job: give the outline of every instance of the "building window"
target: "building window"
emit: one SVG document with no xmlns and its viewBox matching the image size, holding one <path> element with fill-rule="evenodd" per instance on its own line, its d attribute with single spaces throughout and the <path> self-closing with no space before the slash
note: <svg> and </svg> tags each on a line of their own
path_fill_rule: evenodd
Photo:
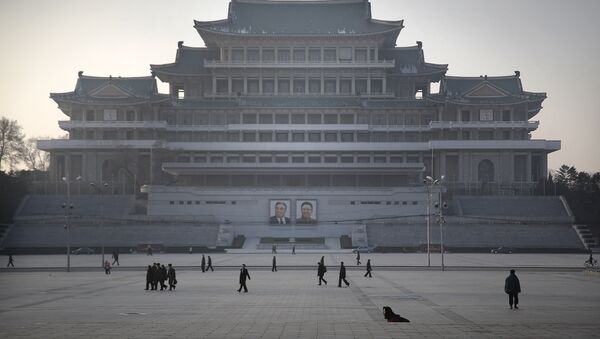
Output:
<svg viewBox="0 0 600 339">
<path fill-rule="evenodd" d="M 312 94 L 320 94 L 321 90 L 321 83 L 320 79 L 310 79 L 309 82 L 309 93 Z"/>
<path fill-rule="evenodd" d="M 278 61 L 283 62 L 289 62 L 290 60 L 290 52 L 289 48 L 279 48 L 278 51 Z"/>
<path fill-rule="evenodd" d="M 255 142 L 256 140 L 256 133 L 254 132 L 244 132 L 243 135 L 243 141 L 246 142 Z"/>
<path fill-rule="evenodd" d="M 354 157 L 352 156 L 346 156 L 344 155 L 340 157 L 340 162 L 343 163 L 353 163 L 354 161 Z"/>
<path fill-rule="evenodd" d="M 305 157 L 302 155 L 298 155 L 300 156 L 292 156 L 292 163 L 304 163 L 305 161 Z"/>
<path fill-rule="evenodd" d="M 259 133 L 259 141 L 264 142 L 271 142 L 272 140 L 272 133 L 270 132 L 263 132 Z"/>
<path fill-rule="evenodd" d="M 336 49 L 326 49 L 328 48 L 324 49 L 324 61 L 329 62 L 334 62 L 337 60 L 336 55 Z"/>
<path fill-rule="evenodd" d="M 294 62 L 305 62 L 305 57 L 306 57 L 304 48 L 294 48 L 293 52 L 293 56 Z"/>
<path fill-rule="evenodd" d="M 271 114 L 260 114 L 259 117 L 259 123 L 262 124 L 272 124 L 273 122 L 273 115 Z"/>
<path fill-rule="evenodd" d="M 340 93 L 346 95 L 351 95 L 352 93 L 352 80 L 350 79 L 340 79 Z"/>
<path fill-rule="evenodd" d="M 494 120 L 493 115 L 493 110 L 491 109 L 481 109 L 480 112 L 480 121 L 492 121 Z"/>
<path fill-rule="evenodd" d="M 510 140 L 510 131 L 502 131 L 502 136 L 503 140 Z"/>
<path fill-rule="evenodd" d="M 367 50 L 362 48 L 360 49 L 355 49 L 355 61 L 360 62 L 366 62 L 367 60 Z"/>
<path fill-rule="evenodd" d="M 292 141 L 295 142 L 304 142 L 305 136 L 303 132 L 293 132 L 292 135 Z"/>
<path fill-rule="evenodd" d="M 336 80 L 334 79 L 325 79 L 324 84 L 324 90 L 325 94 L 335 94 L 336 92 Z"/>
<path fill-rule="evenodd" d="M 257 49 L 247 49 L 247 61 L 250 62 L 257 62 L 260 60 L 259 55 L 259 50 Z"/>
<path fill-rule="evenodd" d="M 243 114 L 243 124 L 256 124 L 256 114 Z"/>
<path fill-rule="evenodd" d="M 305 122 L 305 115 L 301 113 L 297 113 L 299 114 L 292 114 L 292 124 L 304 124 Z"/>
<path fill-rule="evenodd" d="M 319 49 L 310 48 L 312 49 L 309 49 L 309 61 L 312 62 L 320 62 L 321 60 L 321 51 L 320 47 Z"/>
<path fill-rule="evenodd" d="M 462 110 L 461 113 L 461 121 L 466 122 L 470 121 L 470 111 L 468 110 Z"/>
<path fill-rule="evenodd" d="M 340 117 L 340 123 L 343 124 L 354 124 L 354 115 L 352 114 L 341 114 Z"/>
<path fill-rule="evenodd" d="M 277 132 L 276 135 L 276 141 L 279 142 L 288 142 L 288 133 L 286 132 Z"/>
<path fill-rule="evenodd" d="M 321 132 L 309 132 L 308 135 L 308 141 L 313 142 L 320 142 L 321 140 Z"/>
<path fill-rule="evenodd" d="M 216 81 L 217 89 L 217 93 L 220 94 L 224 94 L 228 93 L 228 80 L 226 79 L 217 79 Z"/>
<path fill-rule="evenodd" d="M 293 81 L 294 85 L 294 93 L 297 94 L 304 94 L 305 92 L 305 80 L 303 79 L 299 79 L 301 80 L 295 80 Z"/>
<path fill-rule="evenodd" d="M 266 94 L 273 94 L 274 92 L 274 80 L 270 79 L 265 79 L 267 80 L 263 80 L 263 93 Z"/>
<path fill-rule="evenodd" d="M 337 133 L 335 132 L 325 132 L 324 134 L 325 142 L 337 142 Z"/>
<path fill-rule="evenodd" d="M 247 82 L 247 92 L 250 94 L 258 94 L 259 92 L 259 80 L 257 79 L 248 79 Z"/>
<path fill-rule="evenodd" d="M 275 158 L 275 162 L 278 163 L 288 163 L 289 161 L 289 159 L 287 155 L 285 156 L 276 156 Z"/>
<path fill-rule="evenodd" d="M 275 117 L 275 123 L 278 124 L 288 124 L 289 122 L 289 115 L 287 114 L 276 114 Z"/>
<path fill-rule="evenodd" d="M 272 62 L 275 60 L 275 56 L 274 51 L 273 49 L 263 49 L 262 52 L 262 58 L 263 62 Z"/>
<path fill-rule="evenodd" d="M 324 123 L 327 124 L 338 124 L 338 118 L 337 114 L 325 114 L 324 117 Z"/>
<path fill-rule="evenodd" d="M 356 79 L 355 82 L 355 87 L 356 95 L 367 94 L 367 79 Z"/>
<path fill-rule="evenodd" d="M 352 59 L 352 48 L 350 47 L 343 47 L 339 48 L 339 60 L 343 62 L 350 62 Z"/>
<path fill-rule="evenodd" d="M 354 142 L 354 133 L 352 132 L 344 132 L 342 133 L 341 134 L 341 141 L 344 142 Z"/>
<path fill-rule="evenodd" d="M 374 94 L 382 94 L 383 92 L 383 81 L 380 79 L 372 79 L 371 82 L 371 93 Z"/>
<path fill-rule="evenodd" d="M 278 79 L 278 93 L 281 94 L 289 94 L 290 92 L 290 84 L 289 79 Z"/>
<path fill-rule="evenodd" d="M 272 156 L 268 155 L 260 155 L 259 158 L 259 163 L 272 163 L 273 161 L 273 160 Z"/>
<path fill-rule="evenodd" d="M 511 114 L 510 110 L 503 110 L 502 113 L 502 121 L 511 121 Z"/>
<path fill-rule="evenodd" d="M 308 114 L 308 124 L 321 124 L 321 114 Z"/>
</svg>

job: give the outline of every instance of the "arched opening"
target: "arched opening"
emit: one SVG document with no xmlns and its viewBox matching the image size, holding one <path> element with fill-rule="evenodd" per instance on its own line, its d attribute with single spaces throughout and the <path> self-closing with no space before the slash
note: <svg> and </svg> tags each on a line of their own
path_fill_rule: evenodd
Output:
<svg viewBox="0 0 600 339">
<path fill-rule="evenodd" d="M 478 181 L 481 183 L 486 183 L 493 182 L 494 180 L 494 167 L 493 163 L 489 160 L 488 159 L 484 159 L 479 163 L 478 168 Z"/>
</svg>

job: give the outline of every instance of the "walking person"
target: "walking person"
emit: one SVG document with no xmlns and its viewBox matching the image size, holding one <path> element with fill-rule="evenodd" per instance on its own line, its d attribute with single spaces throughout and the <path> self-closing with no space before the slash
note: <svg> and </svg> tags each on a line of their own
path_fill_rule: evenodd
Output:
<svg viewBox="0 0 600 339">
<path fill-rule="evenodd" d="M 152 271 L 151 280 L 152 278 L 151 289 L 153 290 L 157 290 L 158 287 L 159 273 L 158 263 L 154 263 L 152 267 Z"/>
<path fill-rule="evenodd" d="M 176 272 L 171 263 L 168 264 L 167 278 L 168 276 L 169 291 L 174 290 L 176 287 L 177 282 L 176 277 Z"/>
<path fill-rule="evenodd" d="M 214 271 L 212 264 L 212 260 L 210 256 L 208 256 L 206 271 L 208 271 L 210 269 L 212 271 Z"/>
<path fill-rule="evenodd" d="M 111 273 L 111 265 L 109 260 L 106 260 L 104 264 L 105 273 L 106 275 L 110 275 Z"/>
<path fill-rule="evenodd" d="M 151 286 L 152 282 L 152 266 L 150 265 L 149 264 L 147 268 L 146 281 L 146 286 L 145 290 L 149 290 Z"/>
<path fill-rule="evenodd" d="M 356 263 L 357 267 L 359 265 L 361 265 L 360 257 L 360 253 L 357 249 Z"/>
<path fill-rule="evenodd" d="M 324 256 L 322 256 L 320 260 L 321 265 L 325 266 L 324 263 Z"/>
<path fill-rule="evenodd" d="M 327 286 L 327 282 L 324 278 L 324 275 L 326 272 L 327 271 L 325 266 L 320 262 L 317 262 L 318 266 L 317 275 L 319 279 L 319 285 L 321 285 L 323 281 Z"/>
<path fill-rule="evenodd" d="M 112 265 L 117 264 L 117 266 L 120 266 L 119 259 L 119 255 L 118 250 L 117 250 L 112 253 L 113 262 Z"/>
<path fill-rule="evenodd" d="M 161 287 L 161 291 L 166 290 L 167 286 L 165 283 L 165 282 L 167 279 L 167 270 L 163 263 L 163 265 L 161 267 L 160 265 L 159 271 L 160 279 L 159 279 Z"/>
<path fill-rule="evenodd" d="M 6 267 L 13 266 L 11 267 L 15 268 L 14 263 L 14 259 L 12 253 L 9 253 L 8 258 L 8 263 Z"/>
<path fill-rule="evenodd" d="M 368 259 L 366 266 L 366 272 L 364 276 L 365 277 L 369 276 L 371 279 L 372 277 L 371 273 L 372 269 L 370 259 Z"/>
<path fill-rule="evenodd" d="M 295 255 L 296 253 L 295 249 L 295 245 L 293 245 L 292 250 L 292 255 Z"/>
<path fill-rule="evenodd" d="M 245 264 L 244 263 L 240 271 L 239 281 L 240 287 L 237 292 L 241 292 L 242 288 L 244 289 L 244 293 L 247 293 L 248 291 L 246 284 L 246 279 L 251 280 L 250 276 Z"/>
<path fill-rule="evenodd" d="M 510 275 L 506 278 L 505 283 L 505 293 L 507 293 L 509 297 L 509 305 L 512 310 L 513 308 L 513 302 L 514 304 L 514 308 L 518 310 L 518 301 L 519 303 L 518 295 L 521 291 L 520 283 L 518 278 L 515 273 L 514 269 L 510 269 Z"/>
<path fill-rule="evenodd" d="M 272 263 L 272 272 L 277 272 L 276 256 L 273 256 Z"/>
<path fill-rule="evenodd" d="M 340 267 L 339 276 L 338 287 L 342 287 L 341 285 L 342 281 L 348 286 L 350 285 L 348 281 L 346 279 L 346 269 L 343 262 L 342 261 Z"/>
<path fill-rule="evenodd" d="M 206 262 L 204 254 L 202 255 L 201 264 L 201 270 L 204 274 L 206 267 Z"/>
</svg>

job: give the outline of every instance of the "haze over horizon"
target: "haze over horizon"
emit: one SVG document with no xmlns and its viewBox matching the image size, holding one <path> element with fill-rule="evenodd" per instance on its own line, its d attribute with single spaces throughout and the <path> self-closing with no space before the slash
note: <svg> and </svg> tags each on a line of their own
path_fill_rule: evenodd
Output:
<svg viewBox="0 0 600 339">
<path fill-rule="evenodd" d="M 397 46 L 412 46 L 418 40 L 423 42 L 426 62 L 449 64 L 447 75 L 459 76 L 500 75 L 513 75 L 515 70 L 520 70 L 524 89 L 533 92 L 546 92 L 548 96 L 540 113 L 531 120 L 540 120 L 540 128 L 532 133 L 534 139 L 562 140 L 562 150 L 549 154 L 549 169 L 557 170 L 563 163 L 590 172 L 600 171 L 600 153 L 596 148 L 600 143 L 600 110 L 594 90 L 600 87 L 600 40 L 596 37 L 600 30 L 600 22 L 595 17 L 600 11 L 600 2 L 589 0 L 547 2 L 510 0 L 499 2 L 471 0 L 449 1 L 437 0 L 419 3 L 393 0 L 370 0 L 373 18 L 387 20 L 404 20 L 404 28 L 398 37 Z M 0 2 L 0 44 L 4 52 L 0 66 L 0 101 L 3 105 L 0 115 L 16 120 L 20 123 L 28 137 L 55 137 L 67 133 L 59 129 L 58 122 L 67 118 L 49 97 L 50 92 L 67 92 L 73 90 L 80 70 L 86 75 L 109 76 L 150 76 L 150 65 L 174 62 L 178 40 L 184 40 L 186 46 L 203 46 L 203 42 L 193 27 L 193 20 L 206 21 L 227 18 L 228 0 L 183 0 L 169 3 L 157 0 L 105 1 L 98 3 L 69 0 L 26 0 Z M 169 89 L 157 79 L 162 93 Z"/>
</svg>

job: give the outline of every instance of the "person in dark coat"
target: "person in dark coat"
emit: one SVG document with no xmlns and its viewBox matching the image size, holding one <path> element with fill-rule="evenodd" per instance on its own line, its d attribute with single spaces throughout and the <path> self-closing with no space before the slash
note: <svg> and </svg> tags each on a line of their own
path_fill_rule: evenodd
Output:
<svg viewBox="0 0 600 339">
<path fill-rule="evenodd" d="M 206 263 L 204 254 L 202 255 L 201 264 L 201 271 L 204 272 L 205 272 L 206 267 Z"/>
<path fill-rule="evenodd" d="M 272 263 L 272 272 L 277 272 L 276 256 L 273 256 Z"/>
<path fill-rule="evenodd" d="M 242 288 L 244 289 L 244 293 L 247 293 L 248 291 L 246 284 L 246 279 L 251 280 L 250 276 L 245 264 L 244 263 L 240 271 L 239 281 L 240 287 L 237 292 L 241 292 Z"/>
<path fill-rule="evenodd" d="M 176 278 L 176 272 L 174 268 L 173 269 L 172 264 L 169 263 L 168 265 L 167 278 L 168 276 L 169 291 L 170 291 L 176 288 L 177 281 Z"/>
<path fill-rule="evenodd" d="M 361 265 L 360 257 L 360 253 L 357 249 L 356 263 L 357 265 Z"/>
<path fill-rule="evenodd" d="M 146 277 L 146 286 L 145 290 L 149 290 L 150 287 L 152 283 L 152 273 L 153 275 L 152 266 L 150 265 L 148 265 Z"/>
<path fill-rule="evenodd" d="M 207 261 L 208 263 L 206 268 L 207 272 L 210 268 L 211 271 L 214 271 L 212 264 L 212 260 L 210 256 L 208 256 L 208 261 Z"/>
<path fill-rule="evenodd" d="M 514 269 L 510 269 L 510 275 L 506 278 L 504 290 L 509 296 L 509 305 L 512 310 L 513 308 L 513 302 L 514 304 L 514 308 L 518 310 L 518 301 L 519 303 L 518 295 L 521 291 L 520 283 L 518 278 L 515 273 Z"/>
<path fill-rule="evenodd" d="M 324 263 L 324 256 L 322 256 L 320 260 L 321 265 L 325 266 Z"/>
<path fill-rule="evenodd" d="M 166 290 L 167 286 L 165 283 L 165 282 L 167 279 L 167 270 L 163 263 L 163 265 L 159 268 L 160 283 L 161 287 L 161 291 Z"/>
<path fill-rule="evenodd" d="M 371 273 L 372 269 L 370 261 L 370 259 L 368 259 L 366 266 L 366 272 L 364 276 L 367 277 L 368 275 L 371 279 L 372 277 Z"/>
<path fill-rule="evenodd" d="M 111 265 L 109 260 L 106 260 L 104 264 L 105 274 L 110 275 L 111 273 Z"/>
<path fill-rule="evenodd" d="M 158 263 L 154 263 L 152 267 L 152 290 L 157 290 L 158 286 L 159 276 L 159 270 Z"/>
<path fill-rule="evenodd" d="M 120 266 L 119 259 L 119 255 L 118 251 L 114 251 L 112 254 L 113 261 L 112 265 L 117 264 L 117 266 Z"/>
<path fill-rule="evenodd" d="M 317 262 L 318 266 L 317 275 L 319 279 L 319 285 L 323 284 L 321 283 L 324 282 L 326 286 L 327 285 L 327 281 L 324 279 L 324 275 L 326 272 L 326 268 L 321 262 Z"/>
<path fill-rule="evenodd" d="M 346 279 L 346 269 L 343 262 L 341 262 L 339 274 L 339 278 L 338 287 L 342 287 L 341 285 L 342 281 L 347 285 L 345 286 L 349 286 L 349 282 Z"/>
<path fill-rule="evenodd" d="M 13 266 L 11 267 L 15 268 L 14 263 L 14 261 L 12 253 L 9 253 L 8 262 L 7 266 L 5 267 Z"/>
</svg>

